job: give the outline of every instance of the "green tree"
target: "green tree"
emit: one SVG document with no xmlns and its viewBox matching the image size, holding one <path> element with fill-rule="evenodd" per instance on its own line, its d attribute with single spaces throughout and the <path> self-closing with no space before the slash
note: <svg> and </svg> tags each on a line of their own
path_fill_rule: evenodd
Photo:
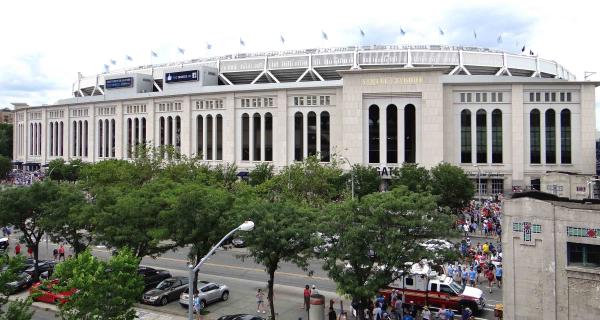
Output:
<svg viewBox="0 0 600 320">
<path fill-rule="evenodd" d="M 425 168 L 414 163 L 404 163 L 395 173 L 392 180 L 392 188 L 393 188 L 399 185 L 403 185 L 407 187 L 409 191 L 416 192 L 423 192 L 430 191 L 432 183 L 431 178 L 429 171 Z"/>
<path fill-rule="evenodd" d="M 64 159 L 60 158 L 50 161 L 48 165 L 48 171 L 50 179 L 55 180 L 64 181 L 62 180 L 71 181 L 76 181 L 79 179 L 80 173 L 82 169 L 86 164 L 79 159 L 75 159 L 66 164 Z"/>
<path fill-rule="evenodd" d="M 31 300 L 29 299 L 17 299 L 16 301 L 8 302 L 9 296 L 13 294 L 13 289 L 8 285 L 12 282 L 17 281 L 19 270 L 22 270 L 24 263 L 24 258 L 20 257 L 10 257 L 7 255 L 2 255 L 0 258 L 0 320 L 28 320 L 32 319 L 34 312 L 30 310 Z"/>
<path fill-rule="evenodd" d="M 49 181 L 39 183 L 35 183 L 29 187 L 13 188 L 8 188 L 0 191 L 0 225 L 15 225 L 22 232 L 21 241 L 24 241 L 33 251 L 33 256 L 35 260 L 39 260 L 38 253 L 39 244 L 45 231 L 43 223 L 40 222 L 47 214 L 47 203 L 57 200 L 58 190 L 57 186 Z M 39 274 L 36 269 L 36 275 Z"/>
<path fill-rule="evenodd" d="M 53 200 L 46 203 L 44 210 L 46 214 L 42 216 L 40 221 L 46 231 L 55 243 L 66 242 L 72 247 L 76 256 L 87 248 L 92 243 L 93 219 L 93 207 L 86 195 L 78 184 L 51 182 L 58 188 L 56 197 Z"/>
<path fill-rule="evenodd" d="M 260 163 L 254 167 L 254 169 L 250 171 L 249 176 L 249 183 L 254 186 L 261 184 L 270 179 L 274 176 L 274 165 L 267 163 Z"/>
<path fill-rule="evenodd" d="M 257 189 L 261 196 L 272 201 L 290 201 L 303 204 L 314 207 L 321 207 L 332 201 L 337 201 L 343 198 L 343 194 L 346 189 L 345 184 L 346 180 L 342 173 L 342 171 L 335 162 L 328 164 L 321 164 L 316 156 L 312 156 L 299 163 L 295 163 L 286 167 L 278 174 L 271 179 L 260 185 Z"/>
<path fill-rule="evenodd" d="M 0 155 L 0 180 L 5 179 L 9 176 L 8 175 L 11 171 L 12 165 L 10 160 L 8 157 Z"/>
<path fill-rule="evenodd" d="M 228 213 L 233 203 L 233 198 L 229 192 L 222 188 L 211 186 L 202 186 L 197 184 L 189 183 L 177 187 L 171 194 L 164 197 L 170 202 L 169 208 L 160 213 L 160 219 L 169 229 L 169 238 L 177 243 L 178 247 L 190 245 L 189 258 L 196 264 L 209 252 L 212 247 L 218 243 L 224 235 L 242 222 L 236 221 Z M 198 273 L 196 272 L 194 279 L 194 289 L 195 289 Z"/>
<path fill-rule="evenodd" d="M 469 201 L 473 198 L 475 190 L 473 183 L 461 168 L 447 163 L 441 163 L 432 169 L 431 168 L 432 184 L 432 193 L 439 196 L 438 205 L 442 207 L 449 207 L 453 212 L 457 213 L 468 204 Z"/>
<path fill-rule="evenodd" d="M 252 202 L 243 201 L 236 204 L 238 215 L 244 220 L 253 220 L 256 224 L 254 230 L 244 235 L 245 239 L 248 244 L 249 253 L 256 262 L 264 266 L 268 275 L 268 291 L 267 295 L 271 313 L 271 318 L 275 320 L 275 311 L 273 295 L 273 289 L 275 273 L 279 266 L 280 262 L 287 261 L 295 264 L 302 269 L 307 270 L 310 253 L 312 246 L 313 223 L 315 216 L 313 210 L 305 207 L 300 207 L 290 202 L 280 203 L 256 199 Z"/>
<path fill-rule="evenodd" d="M 353 176 L 354 180 L 354 189 L 355 197 L 359 198 L 359 199 L 371 193 L 378 192 L 381 182 L 381 178 L 378 173 L 375 167 L 360 165 L 362 164 L 356 164 L 352 166 L 352 171 L 346 174 L 347 179 L 351 182 Z"/>
<path fill-rule="evenodd" d="M 0 154 L 12 160 L 13 138 L 13 124 L 8 124 L 0 123 Z"/>
<path fill-rule="evenodd" d="M 167 240 L 168 234 L 168 227 L 160 218 L 160 212 L 171 208 L 165 193 L 174 188 L 176 184 L 166 179 L 155 179 L 133 189 L 125 190 L 117 187 L 104 189 L 96 201 L 102 204 L 97 206 L 93 221 L 95 226 L 95 234 L 98 241 L 105 243 L 112 247 L 121 248 L 127 247 L 131 248 L 136 256 L 141 258 L 147 255 L 156 256 L 175 247 L 173 244 L 167 244 L 160 241 Z"/>
<path fill-rule="evenodd" d="M 419 243 L 426 239 L 443 237 L 449 233 L 450 217 L 436 211 L 436 198 L 428 193 L 412 193 L 404 186 L 399 186 L 390 192 L 382 193 L 374 193 L 366 196 L 360 201 L 347 201 L 343 203 L 333 204 L 328 208 L 320 227 L 322 233 L 334 240 L 333 246 L 324 254 L 324 268 L 336 283 L 339 291 L 352 297 L 357 303 L 358 314 L 362 315 L 367 302 L 371 298 L 383 287 L 392 282 L 398 270 L 405 269 L 405 262 L 416 262 L 422 258 L 432 256 Z"/>
<path fill-rule="evenodd" d="M 110 319 L 127 320 L 137 318 L 133 306 L 139 299 L 143 293 L 144 285 L 142 278 L 138 275 L 137 270 L 140 260 L 129 250 L 124 248 L 115 256 L 105 262 L 91 255 L 90 251 L 85 251 L 76 258 L 68 260 L 57 265 L 53 276 L 61 281 L 58 290 L 67 290 L 73 288 L 79 289 L 66 303 L 60 306 L 60 315 L 62 319 L 71 320 L 95 320 Z"/>
</svg>

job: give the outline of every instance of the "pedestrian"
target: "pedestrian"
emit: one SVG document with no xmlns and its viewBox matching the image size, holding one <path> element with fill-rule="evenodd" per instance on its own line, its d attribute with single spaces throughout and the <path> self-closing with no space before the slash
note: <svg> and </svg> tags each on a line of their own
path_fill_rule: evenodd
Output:
<svg viewBox="0 0 600 320">
<path fill-rule="evenodd" d="M 422 320 L 431 320 L 431 312 L 428 307 L 427 305 L 423 307 L 423 310 L 421 314 L 422 316 Z"/>
<path fill-rule="evenodd" d="M 502 266 L 501 264 L 496 268 L 495 277 L 496 278 L 498 285 L 498 287 L 501 288 L 502 282 L 502 275 L 503 273 Z"/>
<path fill-rule="evenodd" d="M 59 256 L 58 250 L 59 249 L 55 248 L 53 250 L 53 255 L 54 261 L 57 261 Z"/>
<path fill-rule="evenodd" d="M 264 304 L 264 294 L 260 288 L 258 289 L 257 290 L 256 296 L 257 306 L 257 313 L 266 313 L 265 307 Z"/>
<path fill-rule="evenodd" d="M 337 315 L 333 307 L 333 305 L 330 305 L 329 309 L 328 318 L 330 320 L 337 320 Z"/>
<path fill-rule="evenodd" d="M 468 280 L 468 272 L 466 268 L 467 267 L 465 267 L 462 272 L 461 283 L 464 288 L 467 284 Z"/>
<path fill-rule="evenodd" d="M 202 303 L 199 295 L 197 291 L 194 295 L 193 305 L 194 311 L 196 314 L 196 319 L 199 320 L 201 319 L 201 315 Z"/>
<path fill-rule="evenodd" d="M 378 302 L 377 301 L 375 309 L 373 311 L 374 319 L 377 320 L 383 320 L 383 311 L 380 303 Z"/>
<path fill-rule="evenodd" d="M 446 310 L 446 318 L 447 320 L 451 320 L 454 319 L 455 315 L 454 311 L 450 308 L 449 308 L 447 309 Z"/>
<path fill-rule="evenodd" d="M 490 267 L 487 271 L 486 277 L 488 281 L 489 289 L 489 293 L 492 293 L 492 288 L 495 276 L 493 271 Z"/>
<path fill-rule="evenodd" d="M 65 249 L 63 244 L 61 244 L 58 250 L 59 254 L 59 261 L 60 261 L 61 257 L 64 262 L 65 260 Z"/>
<path fill-rule="evenodd" d="M 472 287 L 476 287 L 476 281 L 477 273 L 472 267 L 470 268 L 469 277 L 470 283 Z"/>
<path fill-rule="evenodd" d="M 307 312 L 309 310 L 310 306 L 310 301 L 311 291 L 309 286 L 308 283 L 305 287 L 303 296 L 304 298 L 304 308 Z"/>
<path fill-rule="evenodd" d="M 32 246 L 27 245 L 29 246 L 27 246 L 27 251 L 28 255 L 30 258 L 33 257 L 33 250 Z"/>
<path fill-rule="evenodd" d="M 446 311 L 445 304 L 444 306 L 443 303 L 438 311 L 437 316 L 439 320 L 446 320 Z"/>
<path fill-rule="evenodd" d="M 401 298 L 397 298 L 397 299 L 394 306 L 395 307 L 395 311 L 396 319 L 398 320 L 402 320 L 402 310 L 403 312 L 402 300 Z"/>
<path fill-rule="evenodd" d="M 20 243 L 17 243 L 15 247 L 15 255 L 20 255 L 21 251 L 21 248 Z"/>
</svg>

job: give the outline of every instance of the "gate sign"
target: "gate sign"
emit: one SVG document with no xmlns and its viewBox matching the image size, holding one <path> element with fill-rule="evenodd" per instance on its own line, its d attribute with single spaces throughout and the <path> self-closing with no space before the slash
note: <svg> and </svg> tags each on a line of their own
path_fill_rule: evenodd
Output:
<svg viewBox="0 0 600 320">
<path fill-rule="evenodd" d="M 165 75 L 165 79 L 166 83 L 186 82 L 189 81 L 198 81 L 199 79 L 198 73 L 199 74 L 198 70 L 188 70 L 190 71 L 186 71 L 167 73 Z"/>
<path fill-rule="evenodd" d="M 107 79 L 105 82 L 105 88 L 108 89 L 127 88 L 131 88 L 133 85 L 133 77 L 126 77 L 128 78 Z"/>
</svg>

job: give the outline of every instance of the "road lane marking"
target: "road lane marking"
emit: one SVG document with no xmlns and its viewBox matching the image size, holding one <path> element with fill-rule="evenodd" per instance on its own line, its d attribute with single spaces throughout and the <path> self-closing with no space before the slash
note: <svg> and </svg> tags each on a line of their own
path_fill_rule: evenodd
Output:
<svg viewBox="0 0 600 320">
<path fill-rule="evenodd" d="M 204 265 L 221 268 L 237 269 L 238 270 L 257 272 L 261 273 L 265 273 L 264 269 L 246 267 L 236 266 L 206 262 Z M 313 279 L 319 280 L 332 281 L 331 279 L 324 277 L 312 276 L 301 274 L 277 271 L 275 275 L 281 275 L 300 278 Z M 182 259 L 171 258 L 165 257 L 157 257 L 156 260 L 164 260 L 177 262 L 181 262 L 186 264 L 190 262 Z M 107 253 L 111 252 L 107 250 L 97 249 L 93 249 L 93 251 L 97 251 Z M 159 265 L 155 267 L 161 268 Z"/>
</svg>

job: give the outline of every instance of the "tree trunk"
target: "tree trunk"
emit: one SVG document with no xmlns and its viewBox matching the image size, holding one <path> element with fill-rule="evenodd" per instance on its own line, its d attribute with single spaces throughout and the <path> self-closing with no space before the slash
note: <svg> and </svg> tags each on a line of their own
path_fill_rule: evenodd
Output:
<svg viewBox="0 0 600 320">
<path fill-rule="evenodd" d="M 273 297 L 274 293 L 273 292 L 274 280 L 275 272 L 275 268 L 270 268 L 268 271 L 269 276 L 268 285 L 268 292 L 267 299 L 268 299 L 271 316 L 271 319 L 275 320 L 275 311 Z"/>
</svg>

